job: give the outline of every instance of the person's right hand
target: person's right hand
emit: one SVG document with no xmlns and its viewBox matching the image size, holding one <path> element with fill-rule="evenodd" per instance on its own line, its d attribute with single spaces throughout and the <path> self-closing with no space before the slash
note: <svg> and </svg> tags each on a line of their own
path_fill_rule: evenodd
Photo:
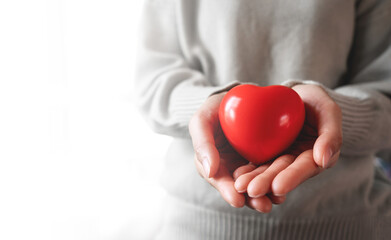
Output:
<svg viewBox="0 0 391 240">
<path fill-rule="evenodd" d="M 208 182 L 219 191 L 224 200 L 234 207 L 243 207 L 245 204 L 251 208 L 255 208 L 259 211 L 264 212 L 270 212 L 273 203 L 278 204 L 284 201 L 286 197 L 264 196 L 257 198 L 251 198 L 245 193 L 240 193 L 236 190 L 234 185 L 235 181 L 233 174 L 237 168 L 249 163 L 233 149 L 225 137 L 221 128 L 218 114 L 219 106 L 226 92 L 223 92 L 209 97 L 199 109 L 192 118 L 189 124 L 189 129 L 195 152 L 195 164 L 200 175 Z"/>
<path fill-rule="evenodd" d="M 218 190 L 226 202 L 235 207 L 243 207 L 245 203 L 245 195 L 237 192 L 234 186 L 234 180 L 232 176 L 233 171 L 241 165 L 245 164 L 244 160 L 232 149 L 225 138 L 220 126 L 218 114 L 219 104 L 226 93 L 222 93 L 210 96 L 198 110 L 189 123 L 189 129 L 192 140 L 195 153 L 195 164 L 200 175 L 214 187 Z"/>
</svg>

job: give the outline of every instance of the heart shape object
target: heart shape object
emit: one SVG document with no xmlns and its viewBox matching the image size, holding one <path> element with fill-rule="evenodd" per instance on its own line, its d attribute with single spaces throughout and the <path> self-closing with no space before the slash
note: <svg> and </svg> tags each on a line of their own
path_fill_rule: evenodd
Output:
<svg viewBox="0 0 391 240">
<path fill-rule="evenodd" d="M 227 139 L 234 149 L 242 156 L 249 161 L 255 164 L 262 164 L 276 157 L 289 147 L 295 140 L 300 132 L 305 120 L 305 113 L 304 104 L 299 96 L 293 89 L 279 85 L 275 85 L 264 87 L 255 86 L 255 85 L 244 84 L 232 88 L 224 97 L 220 105 L 219 112 L 220 123 L 223 131 Z"/>
</svg>

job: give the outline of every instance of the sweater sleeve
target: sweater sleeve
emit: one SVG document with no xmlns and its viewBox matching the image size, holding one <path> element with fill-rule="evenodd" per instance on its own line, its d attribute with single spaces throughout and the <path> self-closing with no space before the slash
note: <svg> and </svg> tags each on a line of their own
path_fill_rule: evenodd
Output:
<svg viewBox="0 0 391 240">
<path fill-rule="evenodd" d="M 330 96 L 341 108 L 343 116 L 342 128 L 343 130 L 343 141 L 342 154 L 354 155 L 357 154 L 372 154 L 384 149 L 391 149 L 391 99 L 386 96 L 391 96 L 391 23 L 391 1 L 364 0 L 358 5 L 354 40 L 348 63 L 348 71 L 345 78 L 345 84 L 334 89 L 327 88 L 323 86 Z M 299 83 L 310 84 L 319 84 L 312 81 L 296 81 L 292 80 L 285 83 L 285 85 L 292 86 Z"/>
<path fill-rule="evenodd" d="M 204 75 L 201 71 L 196 68 L 192 62 L 184 57 L 181 50 L 175 12 L 175 1 L 171 0 L 147 0 L 144 4 L 141 20 L 140 29 L 140 43 L 138 47 L 138 54 L 134 79 L 134 92 L 137 104 L 142 114 L 155 132 L 172 136 L 181 137 L 188 137 L 188 124 L 191 117 L 208 96 L 216 92 L 228 89 L 236 85 L 235 81 L 224 86 L 213 86 Z"/>
<path fill-rule="evenodd" d="M 377 90 L 353 85 L 349 85 L 334 89 L 328 88 L 315 81 L 301 80 L 290 80 L 282 84 L 289 87 L 292 87 L 298 84 L 311 84 L 321 86 L 328 94 L 340 107 L 342 111 L 342 119 L 343 145 L 341 150 L 341 154 L 352 155 L 374 154 L 380 150 L 391 148 L 391 100 Z"/>
</svg>

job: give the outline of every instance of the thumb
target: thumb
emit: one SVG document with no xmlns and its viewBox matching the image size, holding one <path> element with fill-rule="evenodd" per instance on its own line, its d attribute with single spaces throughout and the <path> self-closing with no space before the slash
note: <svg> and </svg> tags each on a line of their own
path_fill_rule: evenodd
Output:
<svg viewBox="0 0 391 240">
<path fill-rule="evenodd" d="M 298 85 L 293 87 L 299 94 L 305 103 L 306 105 L 306 119 L 318 129 L 318 137 L 313 148 L 313 154 L 314 160 L 319 167 L 328 168 L 334 165 L 338 159 L 342 142 L 342 113 L 340 108 L 336 102 L 327 94 L 326 90 L 319 86 L 309 85 Z"/>
<path fill-rule="evenodd" d="M 203 175 L 208 178 L 211 178 L 215 176 L 218 171 L 220 163 L 220 158 L 219 153 L 213 143 L 209 142 L 194 143 L 193 141 L 193 145 L 195 152 L 196 156 L 196 160 L 201 163 L 204 173 Z"/>
<path fill-rule="evenodd" d="M 193 147 L 195 151 L 196 156 L 196 160 L 202 164 L 204 172 L 204 176 L 210 178 L 216 175 L 218 171 L 220 163 L 220 156 L 218 151 L 215 145 L 214 133 L 216 132 L 216 126 L 219 126 L 218 112 L 217 110 L 219 103 L 218 99 L 211 98 L 208 100 L 212 103 L 206 108 L 201 107 L 201 108 L 192 118 L 189 124 L 189 131 L 192 139 Z"/>
<path fill-rule="evenodd" d="M 328 96 L 318 99 L 322 101 L 318 103 L 317 111 L 315 112 L 317 121 L 318 137 L 314 145 L 314 159 L 318 166 L 324 168 L 328 168 L 334 165 L 337 161 L 339 156 L 340 150 L 342 143 L 342 115 L 341 110 L 337 104 Z"/>
</svg>

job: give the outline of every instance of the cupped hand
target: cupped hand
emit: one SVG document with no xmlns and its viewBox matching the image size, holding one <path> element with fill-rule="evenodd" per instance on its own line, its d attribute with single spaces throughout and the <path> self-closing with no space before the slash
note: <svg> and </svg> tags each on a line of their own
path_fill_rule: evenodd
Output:
<svg viewBox="0 0 391 240">
<path fill-rule="evenodd" d="M 234 187 L 234 180 L 232 176 L 233 171 L 242 165 L 246 163 L 243 158 L 238 155 L 229 145 L 221 129 L 218 116 L 218 111 L 220 103 L 225 94 L 226 93 L 221 93 L 210 96 L 198 110 L 192 118 L 189 124 L 189 131 L 192 139 L 193 147 L 195 151 L 195 164 L 200 175 L 214 187 L 218 190 L 224 199 L 231 205 L 235 207 L 243 207 L 245 203 L 245 198 L 244 194 L 238 193 Z"/>
<path fill-rule="evenodd" d="M 254 201 L 244 193 L 240 193 L 236 190 L 234 185 L 235 181 L 233 173 L 238 168 L 249 163 L 235 151 L 228 142 L 224 135 L 219 122 L 218 111 L 221 101 L 225 94 L 224 92 L 209 97 L 192 118 L 189 124 L 189 129 L 195 152 L 195 164 L 200 175 L 208 182 L 219 191 L 224 200 L 234 207 L 242 207 L 247 204 L 250 208 L 255 208 L 260 205 L 263 212 L 270 211 L 272 202 L 277 204 L 281 202 L 281 198 L 270 196 L 263 197 L 259 200 Z M 264 202 L 271 203 L 266 205 Z M 259 204 L 260 200 L 263 204 Z"/>
<path fill-rule="evenodd" d="M 296 85 L 293 88 L 300 96 L 305 104 L 306 118 L 303 128 L 299 136 L 287 151 L 276 159 L 265 164 L 258 166 L 250 164 L 240 167 L 234 172 L 235 186 L 238 192 L 245 193 L 252 199 L 254 208 L 259 211 L 263 212 L 264 208 L 271 208 L 271 202 L 265 200 L 276 198 L 283 202 L 287 194 L 308 179 L 320 173 L 326 169 L 333 166 L 337 162 L 339 155 L 342 142 L 342 115 L 339 107 L 328 95 L 321 87 L 314 85 Z"/>
</svg>

